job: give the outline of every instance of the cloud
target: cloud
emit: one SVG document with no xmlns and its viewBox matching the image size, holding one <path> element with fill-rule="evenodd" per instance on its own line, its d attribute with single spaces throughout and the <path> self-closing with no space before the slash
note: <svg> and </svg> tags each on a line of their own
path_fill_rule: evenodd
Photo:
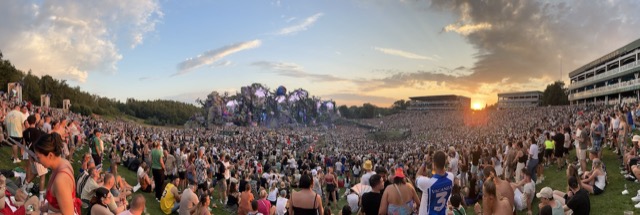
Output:
<svg viewBox="0 0 640 215">
<path fill-rule="evenodd" d="M 355 93 L 335 93 L 333 94 L 321 95 L 322 98 L 326 98 L 336 100 L 339 105 L 345 104 L 346 105 L 361 105 L 364 103 L 371 103 L 375 105 L 382 106 L 389 106 L 398 99 L 388 97 L 368 95 Z"/>
<path fill-rule="evenodd" d="M 361 90 L 380 91 L 386 89 L 414 88 L 429 89 L 447 89 L 451 91 L 472 93 L 495 96 L 495 93 L 508 89 L 513 90 L 527 90 L 542 89 L 553 80 L 568 79 L 567 74 L 573 70 L 633 41 L 640 37 L 640 16 L 636 15 L 640 8 L 640 3 L 632 0 L 618 0 L 615 4 L 605 1 L 567 1 L 548 1 L 534 0 L 530 1 L 512 0 L 479 1 L 471 0 L 451 1 L 447 0 L 431 0 L 429 10 L 454 14 L 457 19 L 454 23 L 443 26 L 443 32 L 457 33 L 476 49 L 475 62 L 471 67 L 461 70 L 437 68 L 433 70 L 407 71 L 394 72 L 381 78 L 354 80 Z M 560 60 L 558 56 L 562 56 L 563 77 L 560 77 Z"/>
<path fill-rule="evenodd" d="M 295 78 L 303 78 L 321 82 L 346 81 L 346 79 L 341 78 L 330 75 L 324 74 L 314 74 L 304 71 L 303 67 L 293 63 L 279 62 L 258 61 L 251 64 L 251 65 L 256 66 L 264 70 L 271 71 L 279 75 L 284 76 Z"/>
<path fill-rule="evenodd" d="M 521 84 L 527 83 L 532 79 L 558 80 L 560 76 L 560 60 L 558 56 L 563 56 L 563 79 L 568 79 L 567 74 L 572 70 L 600 57 L 640 37 L 640 16 L 636 15 L 640 8 L 640 3 L 633 0 L 618 0 L 615 4 L 605 1 L 551 1 L 533 0 L 529 1 L 513 0 L 498 0 L 486 1 L 464 0 L 457 1 L 443 0 L 432 0 L 430 6 L 431 10 L 451 13 L 459 20 L 442 28 L 444 32 L 454 32 L 459 34 L 477 50 L 474 65 L 470 68 L 471 74 L 456 78 L 427 76 L 419 72 L 407 76 L 418 76 L 422 78 L 435 78 L 429 80 L 445 80 L 472 89 L 479 89 L 483 83 L 490 84 L 499 83 L 506 78 L 510 83 Z"/>
<path fill-rule="evenodd" d="M 386 48 L 374 47 L 374 49 L 383 53 L 390 55 L 398 56 L 411 59 L 428 60 L 434 61 L 435 59 L 431 57 L 424 56 L 409 52 L 395 49 Z"/>
<path fill-rule="evenodd" d="M 281 35 L 288 35 L 307 30 L 307 28 L 313 24 L 322 16 L 323 16 L 323 13 L 318 13 L 314 15 L 305 19 L 301 22 L 297 24 L 292 26 L 286 27 L 277 32 L 276 34 Z"/>
<path fill-rule="evenodd" d="M 182 75 L 187 73 L 194 69 L 204 65 L 210 65 L 226 56 L 230 55 L 234 53 L 249 49 L 258 48 L 261 44 L 261 40 L 251 40 L 253 41 L 248 41 L 234 44 L 226 46 L 213 50 L 208 51 L 196 57 L 188 59 L 182 62 L 177 65 L 177 72 L 173 75 Z"/>
<path fill-rule="evenodd" d="M 116 46 L 117 43 L 131 44 L 132 48 L 142 43 L 146 34 L 154 31 L 156 25 L 162 17 L 160 6 L 157 0 L 124 1 L 80 1 L 63 0 L 54 2 L 48 1 L 0 1 L 0 20 L 8 20 L 0 25 L 0 43 L 4 56 L 20 69 L 25 71 L 31 69 L 35 75 L 49 74 L 57 78 L 67 79 L 84 83 L 92 72 L 103 72 L 112 73 L 117 71 L 117 63 L 121 60 L 122 56 Z"/>
<path fill-rule="evenodd" d="M 221 61 L 217 63 L 211 65 L 212 68 L 219 67 L 224 67 L 229 66 L 233 63 L 232 62 L 228 60 L 223 60 L 225 61 Z"/>
<path fill-rule="evenodd" d="M 445 32 L 450 32 L 452 31 L 460 34 L 466 36 L 477 31 L 491 29 L 492 25 L 488 23 L 481 23 L 477 24 L 463 24 L 465 25 L 457 24 L 453 24 L 447 25 L 444 29 Z"/>
</svg>

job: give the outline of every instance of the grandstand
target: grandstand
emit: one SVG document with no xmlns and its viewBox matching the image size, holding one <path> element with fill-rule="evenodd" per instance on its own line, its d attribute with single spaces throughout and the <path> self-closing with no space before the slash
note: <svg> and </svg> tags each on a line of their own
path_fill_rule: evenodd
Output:
<svg viewBox="0 0 640 215">
<path fill-rule="evenodd" d="M 498 108 L 507 108 L 530 107 L 535 107 L 540 105 L 542 100 L 542 91 L 526 91 L 522 92 L 516 92 L 498 93 L 498 100 L 497 104 Z"/>
<path fill-rule="evenodd" d="M 568 87 L 569 93 L 569 100 L 572 105 L 583 104 L 608 104 L 612 105 L 632 101 L 634 102 L 640 100 L 640 62 L 637 61 L 640 56 L 640 38 L 575 70 L 569 73 L 570 83 Z"/>
<path fill-rule="evenodd" d="M 410 104 L 407 110 L 466 110 L 470 109 L 470 98 L 462 96 L 454 95 L 431 95 L 433 96 L 428 96 L 410 97 Z"/>
</svg>

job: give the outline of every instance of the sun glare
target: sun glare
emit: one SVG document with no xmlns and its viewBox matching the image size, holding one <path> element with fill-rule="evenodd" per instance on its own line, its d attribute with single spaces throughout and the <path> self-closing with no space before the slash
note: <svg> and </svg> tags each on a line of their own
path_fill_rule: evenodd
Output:
<svg viewBox="0 0 640 215">
<path fill-rule="evenodd" d="M 481 103 L 476 102 L 474 103 L 473 103 L 471 108 L 474 110 L 481 110 L 483 107 Z"/>
</svg>

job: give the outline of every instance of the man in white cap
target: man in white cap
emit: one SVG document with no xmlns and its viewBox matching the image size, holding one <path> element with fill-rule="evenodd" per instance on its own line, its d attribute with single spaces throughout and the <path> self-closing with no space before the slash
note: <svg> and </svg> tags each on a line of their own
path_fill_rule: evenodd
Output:
<svg viewBox="0 0 640 215">
<path fill-rule="evenodd" d="M 562 204 L 560 200 L 556 199 L 554 199 L 553 194 L 553 190 L 549 187 L 543 187 L 540 192 L 536 194 L 537 198 L 539 198 L 540 199 L 539 208 L 541 208 L 547 205 L 549 205 L 552 209 L 553 214 L 564 214 L 563 204 Z"/>
</svg>

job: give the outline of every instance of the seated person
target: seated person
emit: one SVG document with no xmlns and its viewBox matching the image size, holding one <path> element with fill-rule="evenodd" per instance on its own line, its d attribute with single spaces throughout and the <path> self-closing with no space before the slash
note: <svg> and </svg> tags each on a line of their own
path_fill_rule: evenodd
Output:
<svg viewBox="0 0 640 215">
<path fill-rule="evenodd" d="M 82 160 L 82 163 L 79 171 L 82 173 L 86 170 L 87 170 L 91 167 L 96 165 L 95 164 L 92 158 L 90 153 L 87 153 Z"/>
<path fill-rule="evenodd" d="M 119 197 L 121 196 L 125 198 L 131 195 L 133 187 L 126 182 L 121 176 L 117 175 L 116 178 L 116 183 L 115 187 L 116 187 L 119 194 L 120 195 L 116 195 Z"/>
<path fill-rule="evenodd" d="M 525 168 L 521 169 L 521 174 L 523 178 L 520 182 L 511 184 L 512 188 L 514 191 L 514 204 L 517 211 L 523 211 L 526 209 L 528 213 L 532 212 L 532 202 L 534 198 L 535 194 L 535 182 L 532 181 L 529 171 Z"/>
<path fill-rule="evenodd" d="M 180 204 L 181 197 L 177 187 L 176 185 L 180 183 L 180 179 L 178 177 L 174 177 L 165 187 L 162 197 L 160 200 L 160 207 L 162 211 L 166 214 L 170 214 L 175 213 L 178 211 Z"/>
<path fill-rule="evenodd" d="M 138 181 L 141 187 L 140 189 L 144 192 L 151 193 L 155 187 L 152 180 L 150 179 L 149 174 L 149 169 L 146 164 L 146 163 L 143 162 L 138 169 L 137 175 Z"/>
<path fill-rule="evenodd" d="M 593 159 L 593 170 L 590 172 L 585 172 L 581 181 L 580 179 L 580 186 L 587 191 L 592 194 L 597 195 L 602 194 L 606 185 L 606 174 L 603 169 L 603 163 L 598 159 Z"/>
<path fill-rule="evenodd" d="M 91 168 L 87 170 L 89 171 L 90 177 L 86 179 L 83 186 L 82 191 L 79 196 L 84 203 L 89 204 L 91 199 L 92 198 L 94 194 L 94 190 L 102 186 L 103 186 L 103 184 L 102 177 L 100 177 L 100 173 L 98 169 L 96 168 Z"/>
<path fill-rule="evenodd" d="M 461 203 L 462 203 L 462 198 L 459 194 L 455 193 L 457 194 L 453 194 L 450 199 L 450 204 L 451 204 L 448 211 L 448 215 L 465 215 L 466 213 L 466 211 L 464 207 Z"/>
<path fill-rule="evenodd" d="M 112 201 L 113 197 L 109 190 L 103 187 L 100 187 L 95 190 L 91 200 L 90 205 L 88 209 L 90 212 L 87 214 L 106 215 L 113 215 L 113 213 L 109 210 L 108 205 L 111 201 Z"/>
<path fill-rule="evenodd" d="M 33 196 L 29 198 L 25 192 L 21 189 L 16 189 L 16 194 L 14 197 L 7 189 L 7 180 L 4 175 L 0 175 L 0 214 L 8 215 L 17 214 L 25 214 L 27 209 L 28 208 L 33 210 L 32 214 L 40 214 L 40 204 L 39 200 L 37 196 Z"/>
<path fill-rule="evenodd" d="M 577 171 L 577 167 L 575 165 L 571 164 L 569 164 L 567 170 L 567 178 L 576 177 L 574 178 L 579 178 Z M 566 204 L 565 201 L 566 193 L 558 190 L 554 190 L 554 198 L 560 200 L 562 204 Z M 569 189 L 568 187 L 567 189 Z"/>
<path fill-rule="evenodd" d="M 550 206 L 554 215 L 563 215 L 564 213 L 564 206 L 560 201 L 560 200 L 554 198 L 553 191 L 550 187 L 543 187 L 540 192 L 535 195 L 540 199 L 539 208 L 540 209 L 541 209 L 546 206 Z"/>
</svg>

